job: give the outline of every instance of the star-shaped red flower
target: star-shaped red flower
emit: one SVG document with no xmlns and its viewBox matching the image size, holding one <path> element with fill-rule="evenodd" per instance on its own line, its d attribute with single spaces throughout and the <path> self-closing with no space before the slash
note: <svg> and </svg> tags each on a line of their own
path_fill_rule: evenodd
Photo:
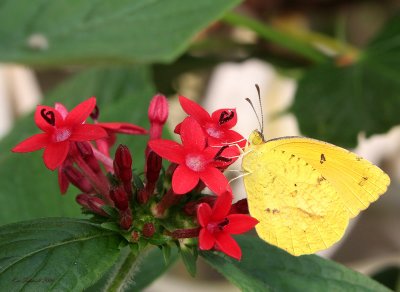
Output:
<svg viewBox="0 0 400 292">
<path fill-rule="evenodd" d="M 196 103 L 182 96 L 179 96 L 179 100 L 182 107 L 185 112 L 196 120 L 200 124 L 207 136 L 209 145 L 218 146 L 223 146 L 229 144 L 237 144 L 241 147 L 246 146 L 246 141 L 243 136 L 235 131 L 231 130 L 237 123 L 237 115 L 235 109 L 222 109 L 215 111 L 211 115 L 206 110 Z M 175 129 L 176 133 L 180 134 L 181 123 Z"/>
<path fill-rule="evenodd" d="M 74 141 L 87 141 L 94 140 L 106 137 L 107 133 L 102 127 L 84 123 L 87 118 L 93 110 L 96 104 L 96 99 L 92 97 L 78 105 L 67 114 L 60 109 L 60 112 L 55 108 L 41 105 L 37 106 L 34 118 L 36 125 L 45 133 L 36 134 L 21 142 L 12 149 L 13 152 L 30 152 L 45 148 L 43 155 L 44 163 L 49 169 L 53 170 L 60 166 L 67 157 L 70 147 L 70 143 Z"/>
<path fill-rule="evenodd" d="M 203 183 L 215 193 L 220 194 L 230 188 L 227 178 L 223 174 L 217 167 L 221 166 L 221 162 L 216 157 L 220 149 L 216 147 L 207 147 L 206 141 L 206 137 L 200 125 L 195 119 L 188 117 L 182 122 L 180 134 L 183 145 L 173 141 L 160 139 L 149 141 L 149 147 L 160 156 L 172 162 L 179 164 L 173 174 L 172 181 L 172 185 L 173 191 L 177 194 L 184 194 L 192 190 L 198 183 L 200 179 Z"/>
<path fill-rule="evenodd" d="M 212 209 L 209 204 L 203 203 L 198 206 L 197 213 L 197 220 L 201 227 L 199 238 L 199 248 L 202 250 L 209 250 L 214 248 L 240 261 L 242 253 L 240 247 L 231 236 L 231 234 L 239 234 L 244 233 L 252 229 L 259 221 L 249 215 L 239 214 L 229 214 L 232 202 L 232 194 L 229 192 L 223 192 L 217 199 Z"/>
</svg>

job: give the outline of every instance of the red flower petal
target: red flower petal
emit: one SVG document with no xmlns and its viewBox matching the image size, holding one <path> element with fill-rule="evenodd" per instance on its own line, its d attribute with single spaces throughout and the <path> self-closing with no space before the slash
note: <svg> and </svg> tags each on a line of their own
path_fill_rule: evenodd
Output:
<svg viewBox="0 0 400 292">
<path fill-rule="evenodd" d="M 239 234 L 244 233 L 252 229 L 256 225 L 260 222 L 256 219 L 248 215 L 240 214 L 232 214 L 227 216 L 228 220 L 229 220 L 229 224 L 224 227 L 224 231 L 225 231 L 231 234 Z"/>
<path fill-rule="evenodd" d="M 226 130 L 224 133 L 224 142 L 226 143 L 237 144 L 242 148 L 246 146 L 247 141 L 242 135 L 235 131 L 231 130 Z"/>
<path fill-rule="evenodd" d="M 49 142 L 49 135 L 46 133 L 41 133 L 32 136 L 28 138 L 21 142 L 12 149 L 12 152 L 30 152 L 38 150 L 43 148 L 46 147 Z"/>
<path fill-rule="evenodd" d="M 231 188 L 227 179 L 220 170 L 217 169 L 213 167 L 208 167 L 205 171 L 200 173 L 200 178 L 210 190 L 214 192 L 215 194 L 220 195 L 224 192 L 227 191 L 231 191 Z"/>
<path fill-rule="evenodd" d="M 174 130 L 174 133 L 179 134 L 180 134 L 182 122 L 177 125 L 176 126 Z"/>
<path fill-rule="evenodd" d="M 182 164 L 184 161 L 184 156 L 183 149 L 182 145 L 181 145 L 176 142 L 168 140 L 156 139 L 158 140 L 153 140 L 148 143 L 149 147 L 160 156 L 170 161 L 175 163 Z"/>
<path fill-rule="evenodd" d="M 66 141 L 55 143 L 49 144 L 46 148 L 43 154 L 44 164 L 45 162 L 46 167 L 50 169 L 50 170 L 54 170 L 64 162 L 67 156 L 69 149 L 69 143 L 70 143 L 67 139 Z"/>
<path fill-rule="evenodd" d="M 206 144 L 206 137 L 204 134 L 203 130 L 200 125 L 194 118 L 188 117 L 182 122 L 180 135 L 181 135 L 182 144 L 184 145 L 185 149 L 189 149 L 190 153 L 191 152 L 198 150 L 202 151 L 205 148 Z"/>
<path fill-rule="evenodd" d="M 221 251 L 230 256 L 240 261 L 242 253 L 240 247 L 237 243 L 228 233 L 223 232 L 216 234 L 216 242 L 217 246 Z"/>
<path fill-rule="evenodd" d="M 197 174 L 185 166 L 181 165 L 179 165 L 174 172 L 172 179 L 172 187 L 173 191 L 177 194 L 184 194 L 190 191 L 198 184 L 199 180 L 199 178 Z"/>
<path fill-rule="evenodd" d="M 202 228 L 199 235 L 199 248 L 202 250 L 209 250 L 214 246 L 215 242 L 216 241 L 214 236 L 205 228 Z"/>
<path fill-rule="evenodd" d="M 129 134 L 133 135 L 146 134 L 147 130 L 143 128 L 133 124 L 127 123 L 110 122 L 108 123 L 97 123 L 96 125 L 100 126 L 108 130 L 110 130 L 117 133 Z"/>
<path fill-rule="evenodd" d="M 68 113 L 68 115 L 65 120 L 66 125 L 70 125 L 68 126 L 82 124 L 88 117 L 95 107 L 96 105 L 96 97 L 92 97 L 87 100 L 79 104 L 73 109 Z"/>
<path fill-rule="evenodd" d="M 212 215 L 211 220 L 214 221 L 220 221 L 224 219 L 228 214 L 230 210 L 233 198 L 233 197 L 231 192 L 223 192 L 217 199 L 212 209 Z"/>
<path fill-rule="evenodd" d="M 213 159 L 212 165 L 215 167 L 222 168 L 226 168 L 237 160 L 240 154 L 239 150 L 236 146 L 232 146 L 223 150 L 218 156 L 221 158 L 226 158 L 231 160 L 229 161 L 225 161 L 221 159 Z M 207 148 L 215 149 L 218 151 L 221 149 L 217 147 L 209 147 Z M 216 152 L 215 152 L 213 158 L 218 153 Z"/>
<path fill-rule="evenodd" d="M 211 116 L 212 121 L 216 124 L 220 125 L 220 127 L 227 129 L 229 129 L 235 126 L 237 122 L 237 116 L 236 109 L 219 109 L 221 110 L 214 111 Z"/>
<path fill-rule="evenodd" d="M 200 203 L 197 209 L 197 219 L 199 224 L 203 227 L 207 227 L 212 215 L 212 210 L 208 203 Z"/>
<path fill-rule="evenodd" d="M 64 120 L 66 118 L 68 114 L 68 110 L 67 109 L 63 104 L 59 103 L 56 102 L 55 104 L 55 108 L 58 113 L 60 113 L 60 114 Z"/>
<path fill-rule="evenodd" d="M 179 96 L 179 101 L 184 111 L 195 119 L 201 124 L 211 120 L 209 113 L 206 110 L 196 103 L 190 100 L 183 96 Z"/>
<path fill-rule="evenodd" d="M 34 120 L 39 129 L 40 129 L 45 132 L 52 132 L 55 126 L 63 123 L 63 119 L 59 112 L 55 109 L 51 107 L 48 106 L 38 105 L 35 112 L 34 116 Z"/>
<path fill-rule="evenodd" d="M 96 140 L 107 137 L 108 135 L 106 131 L 101 127 L 97 125 L 87 124 L 81 124 L 74 127 L 71 136 L 68 138 L 73 141 L 87 141 Z"/>
</svg>

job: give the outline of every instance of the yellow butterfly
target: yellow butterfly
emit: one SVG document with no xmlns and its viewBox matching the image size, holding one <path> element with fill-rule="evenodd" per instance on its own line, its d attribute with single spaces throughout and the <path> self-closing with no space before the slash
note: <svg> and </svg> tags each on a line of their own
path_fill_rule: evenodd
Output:
<svg viewBox="0 0 400 292">
<path fill-rule="evenodd" d="M 388 175 L 375 165 L 351 152 L 337 146 L 324 142 L 312 139 L 300 137 L 286 137 L 264 141 L 262 134 L 256 130 L 251 135 L 243 158 L 242 167 L 248 174 L 243 178 L 247 194 L 250 214 L 261 222 L 256 227 L 256 231 L 261 238 L 269 243 L 279 247 L 294 255 L 310 254 L 328 248 L 342 237 L 350 219 L 354 217 L 385 193 L 390 182 Z"/>
</svg>

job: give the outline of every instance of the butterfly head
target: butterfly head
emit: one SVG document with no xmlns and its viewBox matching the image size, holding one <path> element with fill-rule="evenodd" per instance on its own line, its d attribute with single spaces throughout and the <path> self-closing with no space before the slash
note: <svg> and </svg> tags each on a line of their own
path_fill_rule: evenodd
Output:
<svg viewBox="0 0 400 292">
<path fill-rule="evenodd" d="M 251 146 L 252 145 L 260 145 L 266 142 L 265 141 L 263 134 L 258 130 L 254 130 L 250 135 L 248 140 Z"/>
</svg>

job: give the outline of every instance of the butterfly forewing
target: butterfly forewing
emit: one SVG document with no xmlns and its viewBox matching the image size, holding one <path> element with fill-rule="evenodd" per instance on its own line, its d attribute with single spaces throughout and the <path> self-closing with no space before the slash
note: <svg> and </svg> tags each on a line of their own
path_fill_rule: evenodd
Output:
<svg viewBox="0 0 400 292">
<path fill-rule="evenodd" d="M 379 168 L 368 161 L 347 150 L 331 144 L 313 139 L 297 137 L 277 139 L 265 143 L 272 149 L 282 149 L 302 158 L 310 164 L 334 186 L 348 211 L 350 219 L 357 216 L 359 212 L 365 209 L 381 195 L 385 193 L 390 182 L 390 177 Z"/>
</svg>

